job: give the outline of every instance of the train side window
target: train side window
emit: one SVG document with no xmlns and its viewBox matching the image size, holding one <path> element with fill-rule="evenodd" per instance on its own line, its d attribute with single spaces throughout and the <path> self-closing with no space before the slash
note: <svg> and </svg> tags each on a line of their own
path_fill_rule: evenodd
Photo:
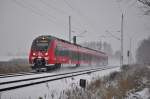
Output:
<svg viewBox="0 0 150 99">
<path fill-rule="evenodd" d="M 55 55 L 58 56 L 61 54 L 61 49 L 63 48 L 59 45 L 57 45 L 55 49 Z"/>
<path fill-rule="evenodd" d="M 55 50 L 55 54 L 57 57 L 58 53 L 58 48 L 56 46 Z"/>
</svg>

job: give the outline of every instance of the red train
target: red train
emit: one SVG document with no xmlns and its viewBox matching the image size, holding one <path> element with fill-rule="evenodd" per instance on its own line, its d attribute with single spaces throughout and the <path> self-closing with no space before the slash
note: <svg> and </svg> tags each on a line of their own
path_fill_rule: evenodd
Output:
<svg viewBox="0 0 150 99">
<path fill-rule="evenodd" d="M 32 64 L 32 68 L 37 70 L 42 69 L 48 69 L 48 67 L 52 66 L 52 65 L 57 67 L 61 67 L 62 64 L 75 64 L 76 66 L 85 65 L 94 65 L 94 64 L 98 65 L 103 64 L 103 65 L 107 65 L 108 61 L 108 57 L 106 54 L 106 53 L 99 51 L 84 47 L 80 46 L 81 45 L 74 44 L 64 40 L 48 35 L 42 35 L 44 36 L 40 36 L 33 40 L 32 47 L 31 45 L 31 50 L 29 56 L 29 63 Z"/>
</svg>

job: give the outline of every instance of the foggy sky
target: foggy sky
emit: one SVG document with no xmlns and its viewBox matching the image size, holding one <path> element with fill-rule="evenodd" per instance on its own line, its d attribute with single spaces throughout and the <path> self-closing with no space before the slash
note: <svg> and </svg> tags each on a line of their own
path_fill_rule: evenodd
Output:
<svg viewBox="0 0 150 99">
<path fill-rule="evenodd" d="M 17 54 L 15 53 L 28 53 L 32 42 L 34 38 L 40 35 L 52 35 L 63 39 L 68 40 L 68 18 L 69 14 L 71 17 L 72 31 L 74 31 L 71 35 L 77 35 L 82 34 L 86 29 L 87 33 L 80 35 L 81 37 L 77 38 L 77 42 L 80 43 L 86 41 L 95 41 L 99 40 L 104 41 L 111 43 L 114 50 L 120 50 L 120 41 L 113 38 L 102 38 L 99 36 L 105 35 L 109 35 L 104 31 L 110 31 L 114 35 L 120 38 L 120 33 L 115 31 L 120 31 L 121 17 L 121 13 L 124 12 L 124 51 L 124 55 L 129 47 L 129 39 L 131 36 L 133 46 L 132 50 L 135 51 L 135 49 L 141 40 L 150 36 L 150 16 L 144 16 L 142 12 L 139 7 L 138 3 L 130 2 L 115 2 L 118 0 L 0 0 L 0 56 L 6 55 L 9 53 Z"/>
</svg>

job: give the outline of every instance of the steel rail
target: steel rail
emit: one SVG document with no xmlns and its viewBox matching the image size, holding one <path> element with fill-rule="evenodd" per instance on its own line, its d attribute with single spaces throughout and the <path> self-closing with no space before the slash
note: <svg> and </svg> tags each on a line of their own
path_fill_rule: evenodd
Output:
<svg viewBox="0 0 150 99">
<path fill-rule="evenodd" d="M 35 71 L 28 72 L 24 72 L 14 73 L 0 74 L 0 78 L 14 77 L 21 76 L 31 75 L 36 74 L 48 73 L 53 70 L 57 70 L 55 69 L 53 69 L 46 72 L 33 72 Z"/>
<path fill-rule="evenodd" d="M 14 81 L 4 82 L 0 83 L 0 85 L 4 85 L 9 84 L 20 82 L 27 81 L 33 81 L 39 79 L 47 78 L 52 77 L 56 77 L 54 78 L 53 78 L 45 80 L 34 82 L 29 83 L 20 85 L 12 86 L 4 88 L 0 88 L 0 92 L 5 91 L 6 91 L 19 88 L 25 87 L 38 84 L 47 82 L 52 81 L 53 81 L 57 80 L 71 77 L 76 76 L 82 75 L 90 73 L 104 70 L 111 69 L 119 67 L 120 66 L 114 66 L 116 67 L 111 67 L 99 68 L 87 70 L 83 70 L 79 71 L 66 73 L 62 74 L 59 74 L 47 76 L 39 77 L 27 79 L 18 80 Z"/>
<path fill-rule="evenodd" d="M 14 73 L 4 74 L 0 74 L 0 78 L 5 78 L 10 77 L 21 76 L 28 75 L 39 74 L 43 72 L 21 72 L 19 73 Z"/>
<path fill-rule="evenodd" d="M 39 77 L 30 78 L 17 80 L 12 81 L 0 82 L 0 85 L 8 84 L 12 83 L 23 82 L 24 81 L 35 80 L 44 78 L 57 76 L 69 74 L 81 72 L 86 71 L 94 70 L 96 69 L 91 69 L 89 70 L 88 68 L 87 70 L 83 70 L 72 72 L 67 73 L 63 73 L 51 75 Z M 106 67 L 99 67 L 101 68 L 95 68 L 97 69 L 101 69 Z M 25 76 L 24 74 L 23 76 Z"/>
</svg>

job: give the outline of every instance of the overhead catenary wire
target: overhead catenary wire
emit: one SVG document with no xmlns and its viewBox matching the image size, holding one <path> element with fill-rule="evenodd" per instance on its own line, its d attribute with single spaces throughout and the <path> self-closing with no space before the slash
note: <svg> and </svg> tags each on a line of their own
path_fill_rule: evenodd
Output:
<svg viewBox="0 0 150 99">
<path fill-rule="evenodd" d="M 62 14 L 66 17 L 65 19 L 69 16 L 71 15 L 63 9 L 61 8 L 61 10 L 59 6 L 56 6 L 57 5 L 57 2 L 52 0 L 49 2 L 45 0 L 39 0 L 40 3 L 44 4 L 47 8 L 55 10 L 56 13 L 60 13 L 62 17 Z M 78 21 L 76 17 L 72 16 L 72 24 L 71 25 L 73 25 L 71 26 L 73 31 L 74 30 L 74 31 L 84 31 L 84 30 L 87 30 L 83 28 L 83 25 L 79 22 L 79 20 Z M 62 21 L 61 19 L 60 21 Z M 56 3 L 54 4 L 54 3 Z M 76 23 L 74 24 L 74 23 Z M 55 6 L 54 5 L 55 5 Z M 47 10 L 48 10 L 48 9 Z"/>
<path fill-rule="evenodd" d="M 62 27 L 64 25 L 60 25 L 60 23 L 58 23 L 59 21 L 58 22 L 56 17 L 51 15 L 47 13 L 43 13 L 43 11 L 40 9 L 36 7 L 29 3 L 22 0 L 13 0 L 13 2 L 21 7 L 26 9 L 30 11 L 30 12 L 34 14 L 42 17 L 47 20 L 51 23 L 53 23 Z M 41 12 L 42 12 L 42 13 L 41 13 Z"/>
<path fill-rule="evenodd" d="M 61 9 L 57 7 L 54 6 L 55 5 L 57 4 L 56 1 L 52 0 L 49 2 L 44 1 L 46 0 L 39 0 L 42 1 L 46 6 L 47 4 L 47 7 L 51 8 L 57 12 L 58 12 L 67 16 L 67 17 L 70 16 L 72 17 L 72 24 L 71 24 L 73 29 L 79 30 L 83 30 L 82 31 L 86 29 L 83 29 L 83 25 L 79 22 L 79 20 L 66 11 L 61 8 Z M 52 3 L 52 2 L 56 4 L 54 4 L 53 3 L 53 7 L 51 3 Z M 75 22 L 77 25 L 74 25 Z M 60 1 L 59 0 L 59 2 L 60 2 Z M 66 4 L 66 3 L 65 2 L 65 4 Z M 67 4 L 67 6 L 68 6 L 68 5 Z M 70 7 L 71 7 L 71 6 L 70 5 Z"/>
<path fill-rule="evenodd" d="M 69 15 L 67 12 L 54 6 L 49 2 L 47 2 L 44 0 L 39 0 L 41 4 L 42 3 L 43 4 L 48 8 L 55 10 L 55 12 L 61 13 L 62 14 L 66 16 L 64 17 L 68 17 Z M 72 25 L 72 28 L 80 30 L 82 28 L 79 28 L 76 24 L 76 27 L 73 23 Z M 58 21 L 61 22 L 61 21 L 62 20 Z M 47 8 L 47 10 L 48 10 L 48 9 Z M 50 10 L 49 9 L 49 11 L 50 11 Z M 75 20 L 75 22 L 76 22 L 76 21 Z M 64 23 L 63 22 L 63 24 L 64 24 Z"/>
<path fill-rule="evenodd" d="M 74 12 L 80 16 L 83 21 L 84 19 L 84 24 L 88 27 L 89 24 L 91 29 L 92 27 L 92 30 L 96 32 L 95 29 L 94 30 L 92 23 L 91 25 L 91 21 L 90 23 L 86 16 L 82 13 L 81 12 L 81 11 L 72 6 L 67 0 L 63 0 L 66 4 L 66 6 L 67 4 L 69 8 L 70 7 Z M 85 22 L 86 22 L 86 23 L 85 24 Z M 89 31 L 89 30 L 88 29 L 88 31 Z"/>
<path fill-rule="evenodd" d="M 58 21 L 58 18 L 56 16 L 52 15 L 45 11 L 46 10 L 41 7 L 39 8 L 34 5 L 34 4 L 29 3 L 29 1 L 21 0 L 13 0 L 14 2 L 15 3 L 21 7 L 26 9 L 30 11 L 32 13 L 39 16 L 44 18 L 44 19 L 48 20 L 49 23 L 53 23 L 57 25 L 61 26 L 61 28 L 64 28 L 65 27 L 66 29 L 66 25 L 60 21 Z M 72 24 L 73 31 L 75 29 L 76 31 L 76 29 L 81 31 L 85 30 L 89 30 L 87 29 L 80 28 L 83 26 L 81 24 L 77 23 L 76 22 L 78 21 L 72 21 L 74 22 L 77 24 L 78 24 L 80 25 L 76 25 Z M 65 16 L 66 13 L 67 16 L 67 13 L 64 12 L 66 11 L 61 10 L 58 8 L 54 6 L 53 7 L 51 6 L 49 6 L 49 8 L 53 8 L 51 9 L 55 10 L 60 13 L 64 13 Z M 44 3 L 43 0 L 39 0 L 41 1 L 40 2 L 42 1 L 44 5 L 46 6 L 46 3 L 48 8 L 48 6 L 49 5 L 50 5 L 48 2 L 48 4 L 44 1 Z M 80 12 L 77 13 L 79 14 L 80 13 L 81 16 L 81 13 Z M 65 21 L 67 19 L 66 17 Z"/>
<path fill-rule="evenodd" d="M 39 1 L 48 7 L 62 14 L 67 15 L 68 13 L 64 11 L 63 10 L 58 8 L 54 6 L 48 2 L 47 2 L 44 0 L 39 0 Z"/>
<path fill-rule="evenodd" d="M 24 3 L 25 3 L 35 10 L 39 11 L 37 12 L 42 12 L 43 14 L 44 15 L 51 18 L 51 19 L 56 20 L 57 19 L 56 16 L 53 15 L 48 13 L 49 12 L 45 12 L 47 11 L 41 7 L 42 6 L 36 7 L 35 5 L 28 1 L 25 2 L 25 1 L 26 0 L 21 0 L 24 1 Z M 43 10 L 42 11 L 42 9 L 43 9 Z"/>
<path fill-rule="evenodd" d="M 25 2 L 22 2 L 17 0 L 13 0 L 14 2 L 15 3 L 20 6 L 27 9 L 28 10 L 32 12 L 32 13 L 43 17 L 45 15 L 40 13 L 38 12 L 40 11 L 35 10 L 35 8 L 34 7 L 30 5 L 31 6 L 25 5 Z M 52 18 L 54 18 L 53 16 Z M 28 2 L 28 4 L 29 4 L 29 3 Z M 39 9 L 38 8 L 38 10 L 39 10 Z M 51 20 L 52 22 L 52 19 Z"/>
<path fill-rule="evenodd" d="M 56 4 L 56 2 L 54 1 L 52 0 L 49 2 L 45 0 L 38 0 L 40 3 L 45 5 L 48 9 L 47 10 L 50 8 L 51 9 L 55 10 L 55 12 L 61 13 L 61 17 L 62 15 L 62 14 L 66 16 L 66 17 L 70 16 L 70 14 L 64 10 L 57 7 Z M 72 24 L 72 28 L 72 29 L 77 31 L 78 30 L 82 31 L 86 29 L 81 28 L 84 26 L 79 22 L 78 23 L 79 19 L 78 21 L 75 17 L 71 17 L 73 18 L 72 22 L 73 20 Z M 76 23 L 78 25 L 74 25 L 73 23 Z M 58 21 L 61 23 L 62 20 Z M 53 3 L 51 2 L 53 1 Z M 53 4 L 54 2 L 55 4 Z M 55 6 L 54 7 L 54 5 L 55 5 Z M 66 19 L 66 18 L 65 17 L 65 19 Z"/>
<path fill-rule="evenodd" d="M 46 10 L 50 11 L 49 8 L 55 10 L 55 12 L 61 13 L 62 14 L 66 16 L 67 17 L 70 15 L 65 11 L 57 7 L 52 5 L 50 2 L 46 2 L 45 0 L 39 0 L 39 2 L 45 5 L 48 9 Z M 72 28 L 74 29 L 81 30 L 81 27 L 80 27 L 79 29 L 78 25 L 76 25 L 72 24 Z M 77 21 L 73 21 L 75 22 L 78 24 L 80 23 L 77 23 Z M 58 22 L 61 23 L 61 20 Z M 80 24 L 80 26 L 83 26 L 81 24 Z M 63 22 L 62 24 L 64 24 Z M 57 19 L 58 19 L 58 18 L 57 17 Z M 65 26 L 64 25 L 64 27 L 65 27 Z"/>
<path fill-rule="evenodd" d="M 83 18 L 81 19 L 85 18 L 85 16 L 78 10 L 73 7 L 71 7 L 73 6 L 69 4 L 71 3 L 69 3 L 65 0 L 63 0 L 68 7 L 70 8 L 77 14 L 81 17 Z M 86 19 L 84 19 L 84 20 L 85 20 Z M 86 25 L 87 25 L 87 24 L 86 23 Z"/>
</svg>

